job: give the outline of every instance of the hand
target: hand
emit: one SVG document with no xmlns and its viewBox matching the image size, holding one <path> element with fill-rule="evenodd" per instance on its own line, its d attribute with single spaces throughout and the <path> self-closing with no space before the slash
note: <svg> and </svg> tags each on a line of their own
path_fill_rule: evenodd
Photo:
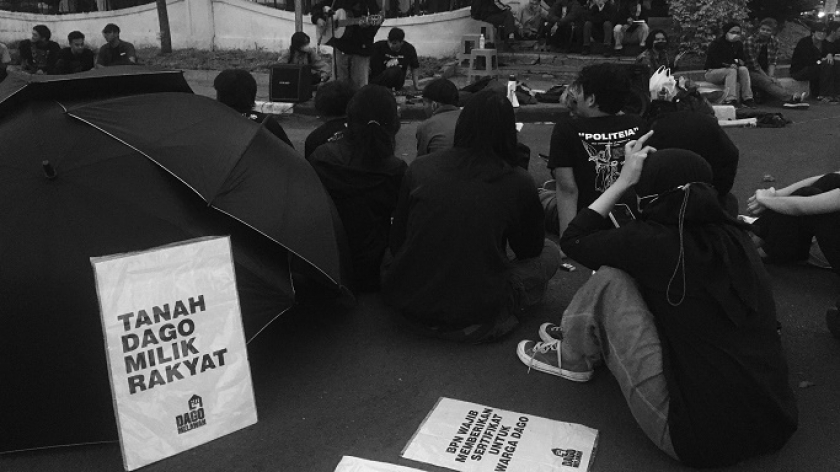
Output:
<svg viewBox="0 0 840 472">
<path fill-rule="evenodd" d="M 625 157 L 622 169 L 618 179 L 615 183 L 620 183 L 628 188 L 637 183 L 641 174 L 645 160 L 650 152 L 656 151 L 656 149 L 650 146 L 645 146 L 645 143 L 654 132 L 650 131 L 637 140 L 629 141 L 625 146 Z"/>
<path fill-rule="evenodd" d="M 747 210 L 750 215 L 756 216 L 762 213 L 767 207 L 761 202 L 767 198 L 771 198 L 776 196 L 776 189 L 772 187 L 767 189 L 758 189 L 753 196 L 748 199 L 748 203 Z"/>
<path fill-rule="evenodd" d="M 834 63 L 834 58 L 832 54 L 830 54 L 826 56 L 825 60 L 829 65 L 833 65 Z"/>
</svg>

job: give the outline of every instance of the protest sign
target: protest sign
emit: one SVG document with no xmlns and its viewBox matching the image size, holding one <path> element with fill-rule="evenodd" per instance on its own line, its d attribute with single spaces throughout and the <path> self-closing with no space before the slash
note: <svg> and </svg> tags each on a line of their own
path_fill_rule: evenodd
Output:
<svg viewBox="0 0 840 472">
<path fill-rule="evenodd" d="M 442 397 L 407 445 L 402 454 L 405 458 L 465 472 L 577 472 L 590 470 L 598 439 L 598 431 L 578 424 L 566 423 Z"/>
<path fill-rule="evenodd" d="M 125 470 L 132 470 L 178 453 L 256 423 L 257 419 L 229 238 L 213 236 L 146 251 L 91 259 L 96 279 L 113 398 Z"/>
<path fill-rule="evenodd" d="M 386 463 L 367 460 L 351 456 L 344 456 L 334 472 L 425 472 L 419 469 L 395 465 Z"/>
</svg>

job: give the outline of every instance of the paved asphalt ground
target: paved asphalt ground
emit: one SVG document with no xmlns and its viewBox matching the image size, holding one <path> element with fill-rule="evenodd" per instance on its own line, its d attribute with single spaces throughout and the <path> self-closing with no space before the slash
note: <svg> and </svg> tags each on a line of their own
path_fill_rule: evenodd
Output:
<svg viewBox="0 0 840 472">
<path fill-rule="evenodd" d="M 597 428 L 601 436 L 593 470 L 601 472 L 644 472 L 689 470 L 657 451 L 636 425 L 610 372 L 600 369 L 591 383 L 579 384 L 527 369 L 516 357 L 515 346 L 521 338 L 537 339 L 537 327 L 544 321 L 558 322 L 565 306 L 589 274 L 583 268 L 571 273 L 557 272 L 543 304 L 532 311 L 531 319 L 510 337 L 491 345 L 467 346 L 422 338 L 402 330 L 377 295 L 363 295 L 352 312 L 295 309 L 283 316 L 249 345 L 259 419 L 256 425 L 143 469 L 149 471 L 220 471 L 331 472 L 344 454 L 414 467 L 431 472 L 447 470 L 401 459 L 400 452 L 439 397 L 443 396 Z M 721 470 L 752 472 L 827 472 L 840 470 L 840 343 L 827 332 L 824 313 L 838 296 L 838 279 L 833 273 L 814 268 L 770 266 L 792 384 L 799 398 L 800 429 L 780 452 Z M 780 187 L 804 177 L 840 168 L 839 106 L 813 104 L 810 111 L 779 110 L 796 122 L 783 129 L 732 129 L 728 131 L 741 150 L 741 161 L 734 190 L 742 205 L 755 188 L 772 185 L 762 180 L 769 173 Z M 0 455 L 0 471 L 121 471 L 122 465 L 118 443 Z M 548 178 L 543 162 L 535 154 L 548 151 L 551 124 L 526 123 L 521 138 L 533 150 L 531 171 L 538 183 Z M 313 116 L 283 116 L 282 123 L 299 150 L 307 133 L 319 123 Z M 414 157 L 416 122 L 402 125 L 397 155 L 409 161 Z"/>
</svg>

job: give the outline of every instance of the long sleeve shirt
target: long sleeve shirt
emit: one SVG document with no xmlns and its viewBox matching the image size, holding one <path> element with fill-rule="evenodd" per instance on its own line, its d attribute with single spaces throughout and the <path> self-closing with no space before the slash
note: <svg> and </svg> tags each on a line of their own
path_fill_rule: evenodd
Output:
<svg viewBox="0 0 840 472">
<path fill-rule="evenodd" d="M 758 38 L 758 34 L 748 37 L 745 44 L 745 51 L 746 55 L 745 62 L 749 70 L 758 72 L 759 71 L 767 72 L 760 64 L 760 53 L 762 46 L 767 46 L 767 66 L 776 66 L 778 57 L 779 43 L 775 36 L 771 36 L 768 40 L 762 41 Z"/>
</svg>

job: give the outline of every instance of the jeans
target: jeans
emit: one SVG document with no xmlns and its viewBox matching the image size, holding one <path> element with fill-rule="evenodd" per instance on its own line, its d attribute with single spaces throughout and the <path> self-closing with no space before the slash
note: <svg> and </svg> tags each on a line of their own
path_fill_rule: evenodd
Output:
<svg viewBox="0 0 840 472">
<path fill-rule="evenodd" d="M 368 84 L 369 67 L 370 57 L 348 54 L 336 49 L 334 56 L 336 72 L 336 79 L 347 81 L 359 89 Z"/>
<path fill-rule="evenodd" d="M 652 313 L 648 309 L 633 279 L 626 272 L 603 265 L 578 291 L 563 314 L 561 325 L 564 340 L 561 346 L 563 367 L 575 370 L 590 370 L 603 361 L 617 380 L 634 418 L 646 435 L 662 450 L 672 458 L 678 459 L 672 444 L 668 422 L 670 397 L 663 369 L 662 348 Z"/>
<path fill-rule="evenodd" d="M 768 75 L 764 72 L 757 72 L 750 70 L 749 73 L 750 79 L 753 86 L 768 93 L 774 98 L 781 101 L 787 101 L 793 98 L 793 94 L 780 85 L 778 81 Z"/>
<path fill-rule="evenodd" d="M 616 25 L 613 30 L 613 34 L 615 39 L 615 49 L 622 49 L 624 44 L 637 44 L 644 45 L 650 30 L 647 23 L 637 23 L 635 28 L 632 32 L 628 33 L 629 25 Z"/>
<path fill-rule="evenodd" d="M 753 99 L 749 69 L 743 66 L 736 69 L 728 68 L 706 70 L 705 79 L 709 82 L 720 85 L 724 85 L 725 89 L 725 94 L 724 101 L 737 101 L 739 94 L 744 101 Z"/>
<path fill-rule="evenodd" d="M 596 25 L 603 28 L 603 42 L 606 47 L 611 47 L 613 37 L 613 27 L 612 23 L 608 21 L 604 21 L 602 24 Z M 583 34 L 583 46 L 589 46 L 593 38 L 593 27 L 595 26 L 592 21 L 587 21 L 584 23 Z"/>
</svg>

